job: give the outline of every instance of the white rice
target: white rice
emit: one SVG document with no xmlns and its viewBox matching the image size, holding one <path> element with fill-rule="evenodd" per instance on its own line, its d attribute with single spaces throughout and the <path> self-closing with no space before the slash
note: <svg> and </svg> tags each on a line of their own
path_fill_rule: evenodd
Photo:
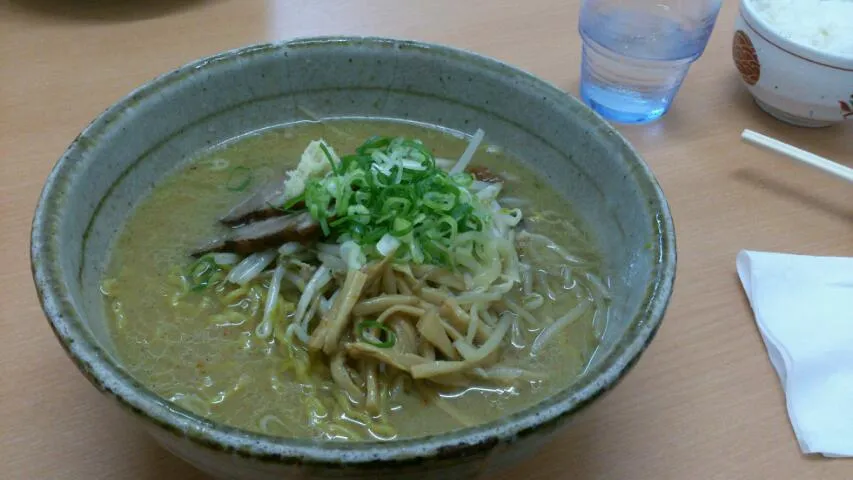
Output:
<svg viewBox="0 0 853 480">
<path fill-rule="evenodd" d="M 780 35 L 798 44 L 809 46 L 824 52 L 846 57 L 853 57 L 853 0 L 751 0 L 755 13 L 766 21 Z"/>
</svg>

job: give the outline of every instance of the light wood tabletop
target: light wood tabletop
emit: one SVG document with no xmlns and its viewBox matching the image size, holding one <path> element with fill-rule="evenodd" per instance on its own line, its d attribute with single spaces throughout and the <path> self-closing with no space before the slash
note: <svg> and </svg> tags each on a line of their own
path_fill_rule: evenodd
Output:
<svg viewBox="0 0 853 480">
<path fill-rule="evenodd" d="M 524 68 L 571 92 L 577 92 L 581 44 L 576 29 L 579 0 L 435 0 L 419 3 L 388 0 L 261 1 L 247 0 L 0 0 L 0 266 L 0 479 L 112 479 L 147 480 L 207 478 L 157 446 L 87 382 L 67 358 L 42 315 L 32 283 L 28 255 L 31 217 L 45 176 L 77 133 L 102 110 L 144 81 L 199 57 L 251 43 L 318 34 L 369 34 L 433 41 L 474 50 Z M 816 130 L 785 126 L 759 110 L 740 84 L 730 56 L 736 1 L 726 1 L 707 51 L 691 71 L 670 114 L 647 126 L 618 127 L 648 160 L 670 201 L 677 229 L 679 263 L 675 293 L 660 332 L 636 367 L 614 391 L 587 409 L 538 456 L 499 477 L 503 479 L 853 479 L 853 461 L 802 457 L 788 422 L 783 394 L 771 367 L 734 270 L 735 255 L 741 248 L 821 255 L 853 255 L 853 191 L 848 184 L 740 142 L 740 130 L 749 128 L 853 166 L 853 124 Z"/>
</svg>

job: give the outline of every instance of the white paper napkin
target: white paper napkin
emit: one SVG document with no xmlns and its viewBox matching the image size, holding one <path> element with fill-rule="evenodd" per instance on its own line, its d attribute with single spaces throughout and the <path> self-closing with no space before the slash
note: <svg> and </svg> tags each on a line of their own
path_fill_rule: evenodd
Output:
<svg viewBox="0 0 853 480">
<path fill-rule="evenodd" d="M 853 258 L 835 257 L 820 257 L 748 251 L 739 252 L 736 261 L 738 273 L 755 315 L 756 321 L 771 360 L 785 392 L 789 417 L 802 451 L 807 454 L 818 453 L 831 457 L 853 456 Z"/>
</svg>

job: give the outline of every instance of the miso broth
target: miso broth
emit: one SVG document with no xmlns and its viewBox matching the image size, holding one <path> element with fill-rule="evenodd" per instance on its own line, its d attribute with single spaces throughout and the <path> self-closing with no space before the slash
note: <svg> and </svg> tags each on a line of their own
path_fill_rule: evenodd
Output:
<svg viewBox="0 0 853 480">
<path fill-rule="evenodd" d="M 132 375 L 157 394 L 197 414 L 241 429 L 281 436 L 352 441 L 420 437 L 489 422 L 529 407 L 573 382 L 588 363 L 608 318 L 607 278 L 593 240 L 562 196 L 500 148 L 479 146 L 471 163 L 502 176 L 501 212 L 519 208 L 522 219 L 516 228 L 517 252 L 519 275 L 508 293 L 477 310 L 464 310 L 471 323 L 478 314 L 484 332 L 497 334 L 503 321 L 508 328 L 499 340 L 499 351 L 462 373 L 433 377 L 438 382 L 418 381 L 367 354 L 347 358 L 348 377 L 356 387 L 355 397 L 331 377 L 331 355 L 305 347 L 294 334 L 285 343 L 283 330 L 267 336 L 259 335 L 259 324 L 268 317 L 284 326 L 293 315 L 311 270 L 287 269 L 279 290 L 281 300 L 265 315 L 270 284 L 276 279 L 272 264 L 251 283 L 240 287 L 224 279 L 234 265 L 208 267 L 217 275 L 198 280 L 204 268 L 189 252 L 229 229 L 217 221 L 260 185 L 295 167 L 310 141 L 323 138 L 342 158 L 374 135 L 418 139 L 438 159 L 458 160 L 469 141 L 444 132 L 415 125 L 380 121 L 342 120 L 322 123 L 312 122 L 265 130 L 200 153 L 161 182 L 135 210 L 116 240 L 103 281 L 104 299 L 117 352 Z M 410 302 L 414 313 L 400 313 L 395 334 L 389 327 L 367 324 L 373 333 L 363 333 L 367 316 L 353 319 L 340 342 L 368 341 L 369 346 L 397 342 L 414 330 L 416 341 L 423 341 L 415 316 L 432 307 Z M 451 290 L 431 280 L 402 280 L 411 268 L 402 264 L 397 271 L 384 266 L 401 299 L 405 291 L 424 286 L 452 297 Z M 454 361 L 467 363 L 465 354 L 441 355 L 441 350 L 421 345 L 405 358 L 435 359 L 447 368 Z M 309 336 L 336 300 L 329 287 L 316 301 L 316 318 L 305 322 Z M 440 313 L 450 339 L 480 349 L 486 342 L 476 340 L 478 332 L 453 331 L 452 322 Z M 375 405 L 368 409 L 358 391 L 370 395 L 365 367 L 378 378 Z M 576 314 L 545 338 L 540 334 L 571 311 Z M 295 245 L 287 250 L 321 248 Z M 336 273 L 341 284 L 345 273 Z"/>
</svg>

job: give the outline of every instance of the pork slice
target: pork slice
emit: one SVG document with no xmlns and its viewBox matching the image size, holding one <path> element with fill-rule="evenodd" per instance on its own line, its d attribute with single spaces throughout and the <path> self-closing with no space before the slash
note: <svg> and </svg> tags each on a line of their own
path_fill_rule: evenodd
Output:
<svg viewBox="0 0 853 480">
<path fill-rule="evenodd" d="M 198 256 L 215 252 L 227 252 L 245 255 L 272 248 L 276 248 L 284 243 L 295 241 L 306 243 L 317 239 L 321 233 L 319 224 L 312 218 L 308 212 L 301 212 L 284 215 L 251 222 L 238 227 L 194 250 L 191 254 Z"/>
<path fill-rule="evenodd" d="M 224 216 L 219 221 L 225 225 L 234 226 L 245 224 L 254 221 L 261 220 L 273 217 L 285 216 L 287 213 L 275 207 L 280 205 L 284 190 L 284 177 L 280 177 L 272 180 L 260 188 L 254 191 L 236 205 Z"/>
</svg>

